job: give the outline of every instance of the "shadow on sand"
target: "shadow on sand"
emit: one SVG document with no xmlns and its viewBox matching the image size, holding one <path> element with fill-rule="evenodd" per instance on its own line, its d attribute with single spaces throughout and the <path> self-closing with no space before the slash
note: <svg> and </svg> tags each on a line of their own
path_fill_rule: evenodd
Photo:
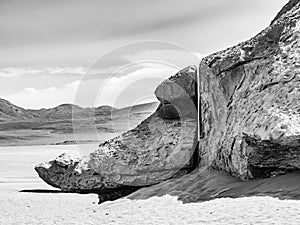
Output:
<svg viewBox="0 0 300 225">
<path fill-rule="evenodd" d="M 235 198 L 255 196 L 265 196 L 276 197 L 280 199 L 291 199 L 300 200 L 300 171 L 291 173 L 276 177 L 270 178 L 250 180 L 248 181 L 242 181 L 234 177 L 223 171 L 211 171 L 207 169 L 203 169 L 191 173 L 180 178 L 168 180 L 152 187 L 143 188 L 127 197 L 130 199 L 146 199 L 155 196 L 162 196 L 167 194 L 173 196 L 178 196 L 178 199 L 186 203 L 207 201 L 218 198 Z"/>
<path fill-rule="evenodd" d="M 295 172 L 272 178 L 258 179 L 246 181 L 242 181 L 223 171 L 213 171 L 206 169 L 201 169 L 181 177 L 168 180 L 159 184 L 143 188 L 142 188 L 126 197 L 132 200 L 141 199 L 147 199 L 156 196 L 161 196 L 165 195 L 178 196 L 178 199 L 185 203 L 209 201 L 218 198 L 237 198 L 255 196 L 265 196 L 276 197 L 280 199 L 291 199 L 300 200 L 300 171 Z M 49 189 L 29 189 L 27 190 L 21 190 L 18 192 L 27 193 L 51 193 L 56 194 L 71 193 L 75 193 L 77 192 L 71 192 Z M 78 193 L 76 194 L 94 194 L 90 192 L 85 193 Z"/>
<path fill-rule="evenodd" d="M 59 190 L 47 189 L 28 189 L 24 190 L 20 190 L 19 192 L 22 193 L 39 193 L 43 194 L 47 193 L 56 194 L 71 194 L 69 193 L 82 195 L 87 194 L 94 194 L 96 193 L 88 192 L 82 192 L 66 191 Z"/>
<path fill-rule="evenodd" d="M 67 192 L 59 190 L 55 190 L 41 189 L 30 189 L 26 190 L 21 190 L 18 192 L 27 193 L 70 193 L 68 192 Z"/>
</svg>

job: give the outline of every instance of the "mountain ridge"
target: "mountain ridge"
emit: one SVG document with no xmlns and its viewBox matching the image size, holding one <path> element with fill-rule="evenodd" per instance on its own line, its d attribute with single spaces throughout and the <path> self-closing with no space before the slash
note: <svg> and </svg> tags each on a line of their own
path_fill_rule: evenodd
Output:
<svg viewBox="0 0 300 225">
<path fill-rule="evenodd" d="M 106 105 L 93 108 L 85 108 L 71 104 L 62 104 L 53 108 L 34 110 L 26 109 L 19 107 L 4 99 L 0 99 L 0 146 L 31 145 L 67 144 L 71 144 L 77 141 L 81 143 L 98 143 L 100 140 L 113 137 L 123 132 L 136 125 L 151 114 L 158 107 L 158 102 L 146 103 L 123 108 L 119 109 Z M 99 133 L 100 139 L 95 135 L 95 131 Z M 76 140 L 74 137 L 76 132 Z"/>
<path fill-rule="evenodd" d="M 22 120 L 27 119 L 34 119 L 38 117 L 39 116 L 30 111 L 13 104 L 10 102 L 4 99 L 0 98 L 0 120 L 1 122 L 6 121 Z"/>
<path fill-rule="evenodd" d="M 0 122 L 24 121 L 25 120 L 40 120 L 42 119 L 55 120 L 72 119 L 73 117 L 77 118 L 81 118 L 97 116 L 110 116 L 115 113 L 117 115 L 128 113 L 133 113 L 139 109 L 144 107 L 144 111 L 149 111 L 149 109 L 157 106 L 159 102 L 152 102 L 140 104 L 135 105 L 122 108 L 116 108 L 108 105 L 104 105 L 96 107 L 82 107 L 78 105 L 67 103 L 61 104 L 55 107 L 51 108 L 31 109 L 27 109 L 20 107 L 5 99 L 0 98 Z"/>
</svg>

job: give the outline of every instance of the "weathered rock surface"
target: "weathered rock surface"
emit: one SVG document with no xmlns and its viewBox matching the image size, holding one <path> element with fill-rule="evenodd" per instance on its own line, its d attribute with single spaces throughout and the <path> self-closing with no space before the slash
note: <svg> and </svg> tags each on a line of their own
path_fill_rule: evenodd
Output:
<svg viewBox="0 0 300 225">
<path fill-rule="evenodd" d="M 196 84 L 196 79 L 195 75 L 197 72 L 196 66 L 189 66 L 167 80 L 166 80 L 155 89 L 155 94 L 161 103 L 160 109 L 161 111 L 161 115 L 167 119 L 171 117 L 175 117 L 179 118 L 186 117 L 196 118 L 197 111 L 195 107 L 196 97 L 197 99 Z"/>
<path fill-rule="evenodd" d="M 269 27 L 253 38 L 236 46 L 211 55 L 203 59 L 199 67 L 200 79 L 200 103 L 201 107 L 200 114 L 201 119 L 200 130 L 201 134 L 200 149 L 201 165 L 208 165 L 214 168 L 225 170 L 236 176 L 245 179 L 260 177 L 265 177 L 300 169 L 300 29 L 300 0 L 293 0 L 286 5 Z"/>
<path fill-rule="evenodd" d="M 91 192 L 98 193 L 101 202 L 107 200 L 111 200 L 128 194 L 136 190 L 140 187 L 151 185 L 181 174 L 184 174 L 194 169 L 195 165 L 193 158 L 197 142 L 196 136 L 197 125 L 197 121 L 196 117 L 197 113 L 194 103 L 194 98 L 196 70 L 192 67 L 188 67 L 166 82 L 168 87 L 160 86 L 159 89 L 161 103 L 157 111 L 134 129 L 124 133 L 120 136 L 102 143 L 96 151 L 80 159 L 73 159 L 64 154 L 60 156 L 56 159 L 47 163 L 42 163 L 35 168 L 41 178 L 49 184 L 65 191 L 82 192 L 80 193 Z M 165 102 L 161 97 L 166 89 L 169 96 L 177 94 L 181 91 L 180 95 L 176 96 L 176 103 L 183 101 L 190 101 L 185 106 L 185 110 L 189 108 L 189 113 L 182 115 L 180 106 L 173 106 L 171 114 L 161 108 L 171 108 L 172 101 Z M 189 86 L 185 85 L 185 80 L 189 80 Z"/>
</svg>

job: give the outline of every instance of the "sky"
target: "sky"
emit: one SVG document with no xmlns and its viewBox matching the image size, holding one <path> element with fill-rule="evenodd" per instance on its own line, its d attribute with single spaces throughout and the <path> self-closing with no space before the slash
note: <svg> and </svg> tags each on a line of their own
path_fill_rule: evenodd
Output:
<svg viewBox="0 0 300 225">
<path fill-rule="evenodd" d="M 234 45 L 252 37 L 269 25 L 271 21 L 288 0 L 193 0 L 186 1 L 178 0 L 56 0 L 49 1 L 42 0 L 0 0 L 0 98 L 4 98 L 21 107 L 34 109 L 54 107 L 64 103 L 74 103 L 86 107 L 91 106 L 110 105 L 118 108 L 131 105 L 155 100 L 154 91 L 157 85 L 180 69 L 193 64 L 198 65 L 201 57 Z"/>
</svg>

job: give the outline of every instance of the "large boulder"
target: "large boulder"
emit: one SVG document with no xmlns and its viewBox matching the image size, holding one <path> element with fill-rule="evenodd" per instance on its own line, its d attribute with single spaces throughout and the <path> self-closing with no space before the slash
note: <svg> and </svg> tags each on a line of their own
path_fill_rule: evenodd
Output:
<svg viewBox="0 0 300 225">
<path fill-rule="evenodd" d="M 194 169 L 197 160 L 193 158 L 198 156 L 194 153 L 197 142 L 197 111 L 193 100 L 191 100 L 190 113 L 182 115 L 179 108 L 176 114 L 172 108 L 173 116 L 165 111 L 161 111 L 162 107 L 170 107 L 159 97 L 157 98 L 162 101 L 160 106 L 155 113 L 148 118 L 135 128 L 117 137 L 100 144 L 97 150 L 81 159 L 73 159 L 69 156 L 64 154 L 52 161 L 38 165 L 35 168 L 40 177 L 48 184 L 66 191 L 78 192 L 85 193 L 89 192 L 98 193 L 101 202 L 109 199 L 111 200 L 128 194 L 142 187 L 155 184 L 167 179 L 187 173 Z M 196 70 L 191 70 L 187 68 L 181 71 L 175 76 L 170 79 L 170 83 L 176 87 L 176 93 L 181 88 L 184 93 L 188 93 L 189 97 L 185 94 L 182 94 L 183 98 L 179 96 L 175 102 L 186 101 L 194 98 L 195 94 L 190 90 L 190 86 L 186 86 L 184 82 L 180 83 L 179 81 L 189 79 L 195 86 Z M 176 94 L 169 90 L 168 95 Z M 163 90 L 158 91 L 161 95 Z"/>
<path fill-rule="evenodd" d="M 201 136 L 199 148 L 202 165 L 225 170 L 236 176 L 245 179 L 260 177 L 267 177 L 300 169 L 300 38 L 300 0 L 291 0 L 277 16 L 270 26 L 253 38 L 223 51 L 213 54 L 203 59 L 199 67 L 200 87 L 200 130 Z"/>
</svg>

